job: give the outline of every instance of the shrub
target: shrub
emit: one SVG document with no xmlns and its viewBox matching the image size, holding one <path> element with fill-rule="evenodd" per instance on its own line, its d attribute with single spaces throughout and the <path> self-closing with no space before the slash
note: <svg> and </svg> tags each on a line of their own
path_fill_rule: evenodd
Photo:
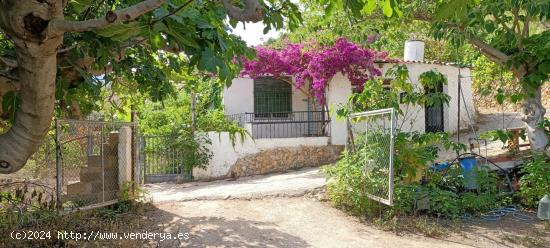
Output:
<svg viewBox="0 0 550 248">
<path fill-rule="evenodd" d="M 428 214 L 452 218 L 458 218 L 467 213 L 476 214 L 484 212 L 507 203 L 509 198 L 499 192 L 496 174 L 486 169 L 477 169 L 475 175 L 478 188 L 474 193 L 466 189 L 462 169 L 456 165 L 442 173 L 427 170 L 427 166 L 437 158 L 437 151 L 432 145 L 438 142 L 451 149 L 462 149 L 460 145 L 452 144 L 444 134 L 425 134 L 414 133 L 410 134 L 398 134 L 395 142 L 396 152 L 395 157 L 394 198 L 393 207 L 387 207 L 368 198 L 365 192 L 368 187 L 376 187 L 378 182 L 387 177 L 369 173 L 363 173 L 363 167 L 365 160 L 377 153 L 377 149 L 371 149 L 372 145 L 356 144 L 356 152 L 344 151 L 342 159 L 335 164 L 323 167 L 329 180 L 328 189 L 328 197 L 336 205 L 350 211 L 354 214 L 372 216 L 377 214 L 381 217 L 389 217 L 413 214 L 417 212 L 417 204 L 420 199 L 427 198 L 429 205 Z M 422 184 L 413 180 L 415 172 L 428 171 Z"/>
<path fill-rule="evenodd" d="M 550 164 L 547 159 L 545 155 L 541 153 L 533 154 L 533 158 L 525 163 L 520 172 L 523 174 L 520 180 L 520 189 L 518 193 L 521 199 L 523 204 L 530 207 L 535 207 L 540 199 L 546 194 L 550 194 Z"/>
</svg>

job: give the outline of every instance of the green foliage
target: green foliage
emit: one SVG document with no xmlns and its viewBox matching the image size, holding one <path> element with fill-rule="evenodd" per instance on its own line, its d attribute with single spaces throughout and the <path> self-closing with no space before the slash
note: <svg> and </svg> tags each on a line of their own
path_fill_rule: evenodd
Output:
<svg viewBox="0 0 550 248">
<path fill-rule="evenodd" d="M 329 184 L 327 186 L 327 192 L 328 196 L 335 205 L 343 207 L 351 211 L 355 214 L 365 214 L 369 209 L 369 205 L 372 203 L 363 191 L 366 187 L 365 182 L 363 179 L 363 163 L 359 163 L 362 156 L 357 156 L 358 153 L 351 153 L 348 151 L 344 151 L 342 159 L 333 165 L 328 165 L 323 168 L 323 170 L 327 175 L 327 180 L 329 180 Z"/>
<path fill-rule="evenodd" d="M 462 151 L 466 150 L 466 145 L 452 141 L 447 133 L 442 132 L 436 133 L 421 133 L 416 131 L 408 133 L 402 132 L 396 134 L 394 148 L 395 146 L 396 155 L 394 159 L 394 167 L 397 172 L 394 176 L 399 178 L 403 182 L 410 183 L 417 177 L 417 173 L 426 171 L 428 165 L 434 163 L 438 156 L 439 149 L 436 145 L 440 145 L 446 150 L 451 150 L 458 154 Z"/>
<path fill-rule="evenodd" d="M 532 207 L 536 207 L 540 199 L 546 194 L 550 194 L 550 164 L 547 158 L 544 154 L 534 153 L 532 159 L 526 162 L 521 169 L 521 173 L 523 174 L 520 179 L 520 189 L 518 194 L 521 198 L 523 203 L 527 206 Z"/>
<path fill-rule="evenodd" d="M 495 174 L 485 169 L 476 170 L 476 182 L 478 186 L 478 191 L 466 191 L 464 187 L 465 184 L 461 169 L 457 165 L 444 174 L 430 172 L 426 175 L 429 179 L 427 184 L 411 183 L 405 183 L 403 172 L 397 172 L 395 182 L 394 203 L 392 207 L 384 207 L 368 198 L 364 192 L 365 187 L 373 187 L 367 182 L 371 181 L 361 173 L 362 167 L 361 161 L 346 151 L 343 159 L 335 164 L 323 167 L 329 179 L 328 190 L 328 196 L 334 204 L 349 210 L 356 214 L 371 216 L 376 216 L 377 213 L 384 212 L 384 216 L 378 217 L 390 218 L 394 216 L 409 215 L 417 213 L 419 201 L 425 200 L 428 205 L 427 214 L 452 218 L 458 218 L 467 213 L 472 214 L 481 214 L 493 208 L 505 205 L 510 203 L 510 197 L 500 193 L 497 187 L 497 178 Z M 395 155 L 398 157 L 403 155 Z"/>
<path fill-rule="evenodd" d="M 507 143 L 507 142 L 512 139 L 514 138 L 514 132 L 505 130 L 501 130 L 500 129 L 496 130 L 490 130 L 484 133 L 480 133 L 480 138 L 486 139 L 492 141 L 497 141 L 497 140 L 502 142 L 505 147 Z M 524 130 L 522 130 L 519 134 L 519 136 L 522 140 L 526 140 L 527 138 L 526 134 Z"/>
<path fill-rule="evenodd" d="M 461 170 L 456 168 L 444 175 L 431 172 L 425 176 L 431 180 L 427 185 L 421 185 L 415 182 L 416 173 L 424 173 L 427 169 L 437 158 L 437 149 L 434 145 L 441 144 L 448 149 L 456 149 L 461 150 L 465 149 L 464 144 L 457 144 L 449 140 L 448 135 L 444 133 L 398 133 L 395 142 L 395 155 L 394 159 L 395 179 L 394 207 L 383 210 L 390 215 L 400 215 L 411 214 L 416 211 L 416 202 L 423 197 L 428 197 L 430 205 L 429 214 L 440 215 L 455 218 L 466 212 L 478 213 L 499 204 L 496 188 L 496 182 L 493 175 L 484 170 L 478 171 L 476 181 L 480 188 L 479 198 L 473 199 L 472 194 L 464 191 L 464 184 Z M 367 197 L 365 193 L 366 187 L 374 188 L 379 184 L 378 180 L 387 180 L 387 177 L 363 172 L 363 167 L 367 160 L 381 154 L 371 142 L 359 142 L 354 152 L 344 151 L 342 159 L 333 165 L 328 165 L 323 168 L 327 175 L 329 181 L 328 188 L 328 196 L 334 204 L 345 208 L 356 214 L 363 214 L 372 215 L 380 211 L 381 206 Z"/>
<path fill-rule="evenodd" d="M 161 101 L 176 93 L 175 83 L 182 83 L 173 79 L 172 73 L 201 71 L 217 77 L 227 84 L 241 71 L 241 58 L 254 56 L 242 39 L 231 32 L 238 22 L 229 18 L 221 2 L 213 1 L 168 0 L 158 8 L 130 22 L 118 23 L 99 30 L 84 32 L 69 32 L 64 34 L 63 47 L 60 47 L 56 88 L 56 106 L 57 116 L 63 116 L 70 111 L 69 107 L 78 104 L 84 117 L 94 111 L 99 111 L 107 100 L 110 104 L 118 102 L 112 99 L 124 99 L 124 104 L 128 106 L 148 100 L 155 102 Z M 133 0 L 102 1 L 96 0 L 70 0 L 63 9 L 64 19 L 72 21 L 84 21 L 97 18 L 103 19 L 108 12 L 132 6 L 140 2 Z M 301 13 L 296 4 L 286 0 L 260 1 L 260 5 L 265 9 L 263 22 L 266 32 L 272 29 L 295 28 L 302 20 Z M 2 100 L 1 118 L 11 120 L 19 105 L 16 94 L 11 93 Z M 15 61 L 16 56 L 13 42 L 0 31 L 0 56 Z M 110 92 L 105 95 L 100 92 Z"/>
<path fill-rule="evenodd" d="M 478 57 L 473 65 L 475 69 L 472 71 L 474 79 L 472 85 L 473 88 L 480 98 L 494 98 L 499 104 L 503 104 L 507 100 L 513 103 L 518 103 L 522 98 L 521 87 L 514 83 L 512 73 L 508 71 L 504 68 L 484 57 Z"/>
<path fill-rule="evenodd" d="M 55 217 L 57 213 L 56 208 L 55 193 L 54 189 L 44 186 L 32 183 L 24 182 L 18 182 L 0 185 L 0 204 L 3 208 L 0 208 L 0 229 L 7 228 L 20 228 L 35 224 L 42 221 L 46 221 Z"/>
<path fill-rule="evenodd" d="M 411 39 L 419 39 L 426 42 L 426 60 L 450 61 L 457 61 L 457 51 L 463 63 L 470 63 L 479 55 L 470 45 L 464 45 L 457 48 L 447 41 L 434 39 L 431 35 L 429 23 L 416 20 L 397 18 L 378 18 L 368 15 L 377 8 L 377 1 L 365 1 L 365 9 L 359 12 L 364 15 L 355 16 L 345 8 L 339 8 L 352 6 L 338 6 L 347 1 L 328 1 L 306 0 L 302 2 L 304 9 L 302 13 L 304 17 L 303 24 L 291 32 L 284 33 L 279 39 L 267 41 L 269 45 L 278 48 L 284 47 L 285 42 L 300 43 L 317 43 L 321 45 L 332 45 L 337 39 L 342 37 L 354 43 L 382 51 L 387 51 L 392 58 L 402 58 L 405 41 Z M 419 9 L 427 9 L 427 6 L 418 6 Z M 395 6 L 398 1 L 393 1 Z M 326 13 L 329 8 L 331 13 Z M 355 10 L 361 10 L 361 6 Z"/>
<path fill-rule="evenodd" d="M 242 142 L 248 134 L 245 129 L 239 127 L 234 123 L 228 121 L 225 117 L 222 107 L 222 95 L 224 86 L 222 82 L 215 79 L 204 77 L 188 77 L 186 80 L 191 82 L 182 86 L 180 92 L 173 97 L 169 97 L 165 101 L 157 103 L 149 102 L 138 106 L 139 126 L 141 133 L 151 135 L 172 135 L 175 130 L 184 130 L 188 135 L 192 128 L 196 131 L 201 132 L 207 132 L 211 131 L 222 132 L 228 132 L 233 143 L 240 139 Z M 192 127 L 192 114 L 191 103 L 193 95 L 195 98 L 195 112 L 196 122 L 194 127 Z"/>
<path fill-rule="evenodd" d="M 404 1 L 400 0 L 382 1 L 354 1 L 353 5 L 345 1 L 327 1 L 319 0 L 315 1 L 325 8 L 325 13 L 330 16 L 339 11 L 349 13 L 350 22 L 356 21 L 371 20 L 373 16 L 399 17 L 394 19 L 412 23 L 416 20 L 424 21 L 429 27 L 431 37 L 439 41 L 445 41 L 456 47 L 461 47 L 467 44 L 477 48 L 484 57 L 504 66 L 508 72 L 514 72 L 514 85 L 512 89 L 517 87 L 521 88 L 522 92 L 508 92 L 502 87 L 483 87 L 478 90 L 487 94 L 501 90 L 498 97 L 499 102 L 503 102 L 507 94 L 512 102 L 518 102 L 526 94 L 531 94 L 549 79 L 550 65 L 550 31 L 547 24 L 550 17 L 550 1 L 516 1 L 480 0 L 422 1 Z M 457 61 L 471 63 L 477 59 L 477 53 L 465 52 L 458 52 L 456 58 L 461 54 L 471 58 Z M 493 72 L 478 72 L 482 79 L 481 84 L 485 83 Z M 358 5 L 362 11 L 352 11 Z"/>
<path fill-rule="evenodd" d="M 175 129 L 168 137 L 167 144 L 167 148 L 171 149 L 175 151 L 180 151 L 182 155 L 179 159 L 172 164 L 168 165 L 166 169 L 168 171 L 176 171 L 177 174 L 183 174 L 191 172 L 193 168 L 205 169 L 212 156 L 212 152 L 208 150 L 208 145 L 212 144 L 206 133 L 190 133 L 186 130 L 179 130 Z"/>
<path fill-rule="evenodd" d="M 226 119 L 222 107 L 222 95 L 224 84 L 219 80 L 210 77 L 191 75 L 184 73 L 174 73 L 172 76 L 188 83 L 180 85 L 179 93 L 160 102 L 154 103 L 148 101 L 138 106 L 139 127 L 141 133 L 147 136 L 159 136 L 155 140 L 155 145 L 149 149 L 174 151 L 178 153 L 177 159 L 171 159 L 172 163 L 162 168 L 158 173 L 168 173 L 189 174 L 193 168 L 200 168 L 204 169 L 213 155 L 207 148 L 212 142 L 206 133 L 211 131 L 220 132 L 228 132 L 234 146 L 237 140 L 243 141 L 248 134 L 245 129 L 239 127 Z M 195 123 L 192 122 L 193 110 L 195 115 Z M 194 111 L 192 107 L 193 98 L 195 98 Z"/>
</svg>

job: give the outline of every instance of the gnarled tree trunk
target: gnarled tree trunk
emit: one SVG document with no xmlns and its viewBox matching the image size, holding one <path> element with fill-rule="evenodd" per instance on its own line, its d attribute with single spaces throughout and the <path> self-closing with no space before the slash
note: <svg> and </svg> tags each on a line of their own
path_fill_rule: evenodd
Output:
<svg viewBox="0 0 550 248">
<path fill-rule="evenodd" d="M 49 20 L 62 17 L 62 1 L 0 0 L 0 26 L 14 43 L 16 48 L 18 82 L 20 86 L 20 104 L 14 124 L 8 132 L 0 136 L 0 173 L 11 173 L 20 169 L 31 155 L 37 150 L 50 126 L 55 102 L 56 60 L 57 48 L 62 44 L 62 35 L 49 36 L 47 29 Z"/>
<path fill-rule="evenodd" d="M 544 120 L 546 110 L 542 104 L 541 97 L 541 88 L 539 87 L 535 90 L 526 92 L 524 100 L 522 106 L 522 119 L 526 125 L 526 131 L 531 145 L 531 149 L 537 151 L 545 151 L 549 141 L 544 129 L 538 125 Z"/>
</svg>

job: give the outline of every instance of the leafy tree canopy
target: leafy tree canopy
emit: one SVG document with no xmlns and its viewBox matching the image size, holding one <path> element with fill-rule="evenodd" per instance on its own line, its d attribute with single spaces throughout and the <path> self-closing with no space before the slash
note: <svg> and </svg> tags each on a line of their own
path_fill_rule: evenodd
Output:
<svg viewBox="0 0 550 248">
<path fill-rule="evenodd" d="M 104 28 L 94 29 L 84 32 L 65 32 L 62 46 L 58 50 L 58 67 L 56 94 L 58 111 L 68 112 L 70 117 L 78 117 L 99 109 L 104 99 L 99 93 L 102 88 L 117 88 L 116 83 L 121 83 L 131 88 L 132 93 L 139 93 L 153 101 L 163 100 L 168 95 L 175 93 L 173 73 L 196 70 L 210 72 L 228 83 L 240 70 L 241 61 L 232 58 L 249 57 L 253 56 L 241 39 L 229 32 L 237 25 L 237 19 L 227 17 L 227 12 L 223 5 L 216 1 L 170 0 L 155 9 L 131 22 L 117 22 Z M 114 11 L 130 7 L 144 1 L 130 0 L 69 0 L 63 10 L 65 19 L 72 21 L 84 21 L 107 17 Z M 265 11 L 263 20 L 267 30 L 274 28 L 279 29 L 286 25 L 294 28 L 301 19 L 296 6 L 288 1 L 273 1 L 262 2 Z M 6 75 L 16 77 L 10 64 L 15 66 L 17 58 L 14 45 L 5 32 L 0 31 L 0 54 Z M 0 93 L 12 92 L 2 98 L 2 118 L 13 120 L 19 104 L 15 91 L 0 89 Z"/>
<path fill-rule="evenodd" d="M 242 58 L 251 56 L 244 42 L 230 33 L 231 27 L 235 27 L 238 21 L 249 22 L 263 21 L 267 29 L 279 29 L 286 25 L 293 29 L 302 20 L 298 7 L 289 0 L 221 0 L 217 1 L 187 0 L 6 0 L 0 2 L 0 115 L 1 119 L 9 119 L 12 124 L 8 131 L 0 135 L 0 173 L 11 173 L 20 169 L 37 148 L 49 129 L 55 107 L 62 113 L 69 112 L 71 118 L 79 118 L 95 109 L 103 102 L 101 88 L 117 89 L 121 83 L 133 87 L 132 91 L 155 101 L 162 100 L 174 93 L 172 72 L 207 72 L 228 82 L 238 73 Z"/>
</svg>

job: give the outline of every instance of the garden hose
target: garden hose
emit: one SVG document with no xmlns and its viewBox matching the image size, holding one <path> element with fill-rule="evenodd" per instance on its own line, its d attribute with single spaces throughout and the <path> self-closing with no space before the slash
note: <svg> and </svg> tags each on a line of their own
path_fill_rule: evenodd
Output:
<svg viewBox="0 0 550 248">
<path fill-rule="evenodd" d="M 532 221 L 534 218 L 524 213 L 515 205 L 510 205 L 512 206 L 508 206 L 500 208 L 494 209 L 488 212 L 481 215 L 480 218 L 487 221 L 497 221 L 501 219 L 505 216 L 510 214 L 516 219 L 522 221 Z"/>
</svg>

